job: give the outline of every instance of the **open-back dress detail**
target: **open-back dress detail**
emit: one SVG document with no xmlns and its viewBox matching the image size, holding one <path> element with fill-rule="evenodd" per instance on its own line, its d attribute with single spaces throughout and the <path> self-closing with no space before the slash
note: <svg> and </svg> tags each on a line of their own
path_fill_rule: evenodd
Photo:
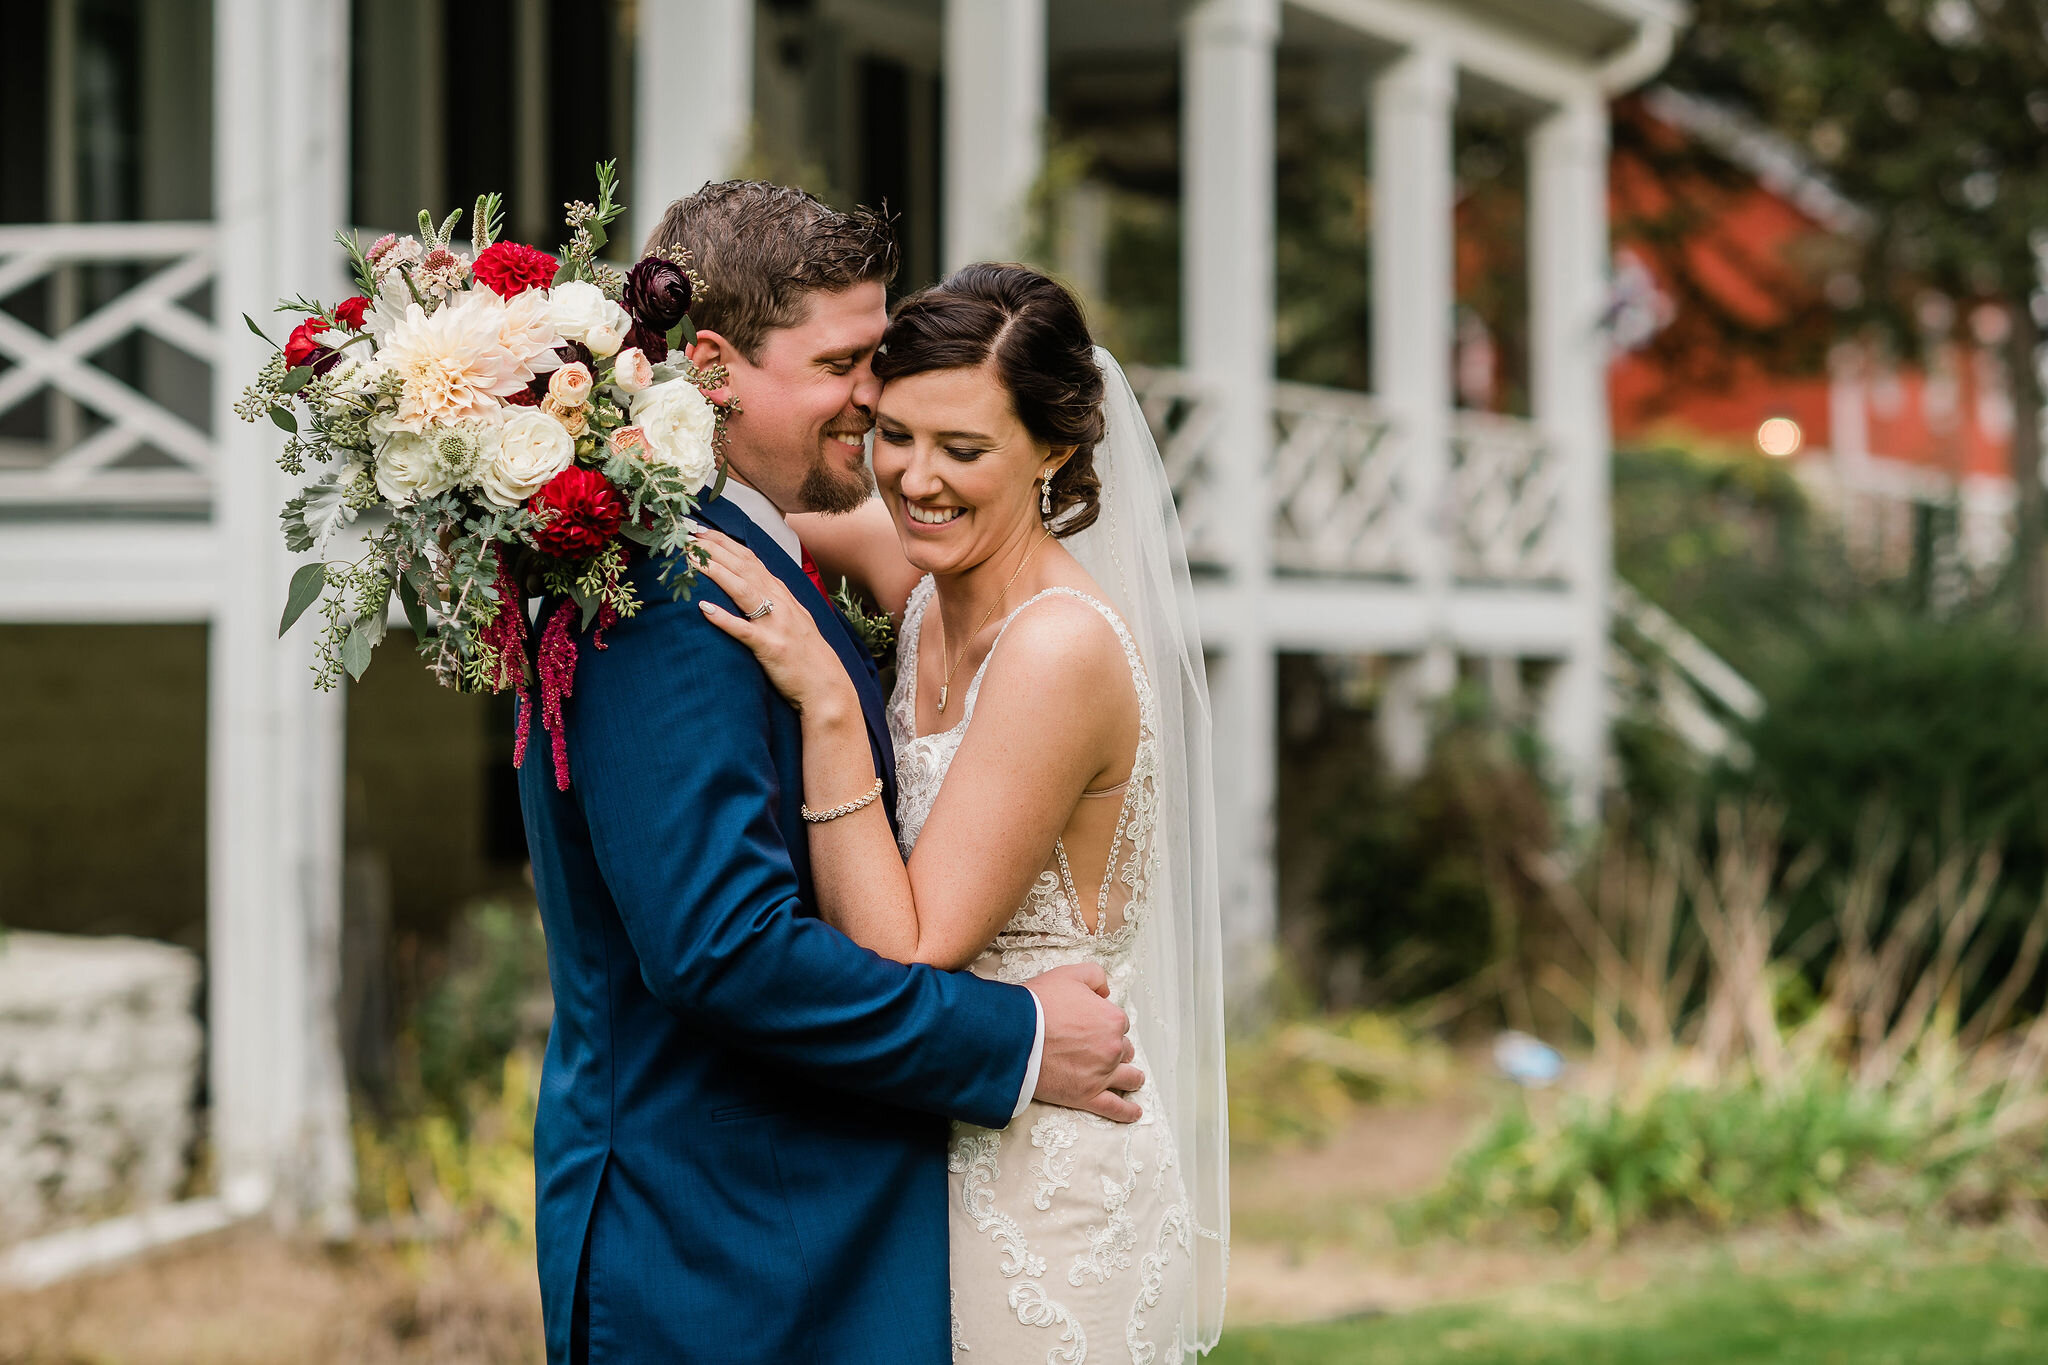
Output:
<svg viewBox="0 0 2048 1365">
<path fill-rule="evenodd" d="M 955 1360 L 963 1365 L 1065 1365 L 1128 1360 L 1134 1365 L 1180 1365 L 1184 1353 L 1178 1326 L 1191 1275 L 1194 1222 L 1176 1163 L 1174 1142 L 1152 1081 L 1131 1096 L 1145 1111 L 1139 1123 L 1127 1125 L 1036 1101 L 1001 1131 L 955 1124 L 949 1153 L 950 1237 Z M 1057 966 L 1094 961 L 1108 976 L 1112 1001 L 1129 1008 L 1134 967 L 1131 949 L 1151 912 L 1157 860 L 1159 742 L 1157 703 L 1143 662 L 1127 626 L 1106 603 L 1076 589 L 1055 586 L 1034 596 L 1007 615 L 966 692 L 958 724 L 928 735 L 917 735 L 917 641 L 935 586 L 928 576 L 911 595 L 900 633 L 898 677 L 888 716 L 897 756 L 899 844 L 909 858 L 972 719 L 981 682 L 1010 624 L 1033 604 L 1061 595 L 1085 603 L 1103 616 L 1122 643 L 1138 702 L 1140 732 L 1100 884 L 1085 899 L 1076 885 L 1063 839 L 1057 840 L 1023 903 L 969 970 L 982 976 L 1018 984 Z M 1137 1066 L 1146 1068 L 1145 1040 L 1133 1034 Z M 1088 796 L 1104 799 L 1120 793 L 1112 788 Z"/>
</svg>

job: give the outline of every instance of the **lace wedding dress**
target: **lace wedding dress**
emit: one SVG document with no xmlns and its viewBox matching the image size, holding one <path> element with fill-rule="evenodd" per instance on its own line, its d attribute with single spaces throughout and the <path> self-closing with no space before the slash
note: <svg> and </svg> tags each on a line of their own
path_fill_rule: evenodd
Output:
<svg viewBox="0 0 2048 1365">
<path fill-rule="evenodd" d="M 1173 1136 L 1153 1081 L 1132 1096 L 1145 1112 L 1138 1124 L 1122 1125 L 1085 1113 L 1034 1102 L 1004 1130 L 955 1124 L 949 1156 L 954 1359 L 962 1365 L 1065 1365 L 1128 1360 L 1134 1365 L 1181 1365 L 1183 1308 L 1191 1286 L 1197 1227 L 1179 1168 Z M 1140 734 L 1101 885 L 1085 899 L 1077 888 L 1062 840 L 1016 913 L 970 969 L 981 976 L 1019 984 L 1055 966 L 1094 961 L 1106 969 L 1112 1000 L 1129 1008 L 1134 976 L 1133 943 L 1152 908 L 1158 858 L 1159 710 L 1151 683 L 1130 632 L 1108 604 L 1072 588 L 1051 588 L 1026 601 L 1002 621 L 990 659 L 1017 615 L 1050 596 L 1068 596 L 1100 611 L 1122 641 L 1139 704 Z M 929 735 L 916 734 L 917 638 L 935 586 L 928 576 L 909 599 L 902 628 L 898 680 L 888 711 L 899 779 L 899 844 L 908 858 L 972 718 L 987 659 L 969 684 L 958 725 Z M 1146 1040 L 1133 1032 L 1137 1066 L 1146 1070 Z"/>
</svg>

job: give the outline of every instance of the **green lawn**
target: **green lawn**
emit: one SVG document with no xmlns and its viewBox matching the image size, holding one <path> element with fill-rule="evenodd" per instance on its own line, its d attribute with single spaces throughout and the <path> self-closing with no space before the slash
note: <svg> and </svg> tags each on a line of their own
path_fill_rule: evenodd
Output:
<svg viewBox="0 0 2048 1365">
<path fill-rule="evenodd" d="M 1207 1365 L 1675 1365 L 2038 1365 L 2048 1361 L 2048 1267 L 2001 1262 L 1912 1266 L 1866 1262 L 1845 1268 L 1785 1275 L 1743 1275 L 1728 1271 L 1686 1277 L 1691 1283 L 1661 1283 L 1606 1304 L 1581 1287 L 1402 1316 L 1311 1326 L 1249 1329 L 1229 1334 Z"/>
</svg>

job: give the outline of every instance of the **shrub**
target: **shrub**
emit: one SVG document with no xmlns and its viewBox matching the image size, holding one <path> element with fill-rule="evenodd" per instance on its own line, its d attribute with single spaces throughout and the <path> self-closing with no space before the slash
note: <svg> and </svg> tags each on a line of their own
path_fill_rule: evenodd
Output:
<svg viewBox="0 0 2048 1365">
<path fill-rule="evenodd" d="M 1367 771 L 1327 814 L 1331 851 L 1320 890 L 1324 945 L 1331 953 L 1361 956 L 1374 996 L 1388 1002 L 1411 1001 L 1462 986 L 1480 976 L 1519 978 L 1527 964 L 1527 939 L 1543 925 L 1542 896 L 1526 872 L 1526 861 L 1553 848 L 1558 834 L 1554 797 L 1540 774 L 1540 756 L 1530 735 L 1502 727 L 1488 715 L 1484 698 L 1463 690 L 1452 698 L 1423 773 L 1405 783 L 1381 771 Z"/>
<path fill-rule="evenodd" d="M 1949 626 L 1897 620 L 1877 628 L 1838 631 L 1819 643 L 1783 684 L 1772 688 L 1766 711 L 1746 735 L 1754 755 L 1753 786 L 1783 807 L 1788 838 L 1821 847 L 1837 866 L 1849 867 L 1874 802 L 1903 828 L 1972 845 L 2002 845 L 2008 868 L 2021 882 L 2034 885 L 2048 868 L 2048 685 L 2048 647 L 1974 622 Z"/>
<path fill-rule="evenodd" d="M 1556 1117 L 1539 1122 L 1522 1108 L 1498 1121 L 1458 1160 L 1445 1186 L 1406 1212 L 1409 1227 L 1440 1227 L 1464 1236 L 1496 1223 L 1522 1223 L 1569 1240 L 1608 1240 L 1645 1223 L 1686 1217 L 1717 1228 L 1792 1212 L 1820 1218 L 1840 1207 L 1854 1182 L 1876 1168 L 1905 1161 L 1921 1144 L 1913 1123 L 1893 1111 L 1886 1097 L 1857 1091 L 1836 1068 L 1816 1063 L 1777 1087 L 1748 1076 L 1724 1085 L 1698 1085 L 1663 1076 L 1629 1094 L 1607 1097 L 1566 1096 Z"/>
<path fill-rule="evenodd" d="M 1553 870 L 1546 884 L 1580 951 L 1550 968 L 1544 984 L 1578 1013 L 1594 1045 L 1578 1091 L 1543 1113 L 1524 1106 L 1498 1120 L 1459 1160 L 1443 1188 L 1405 1211 L 1407 1226 L 1470 1232 L 1520 1224 L 1569 1239 L 1617 1237 L 1644 1223 L 1688 1217 L 1717 1227 L 1778 1215 L 1928 1211 L 1979 1218 L 2042 1199 L 2042 1121 L 2048 1117 L 2048 1014 L 2021 1030 L 2010 1022 L 2048 947 L 2048 907 L 2032 915 L 2018 951 L 1994 974 L 1989 914 L 2002 882 L 1997 856 L 1954 849 L 1892 904 L 1897 865 L 1881 850 L 1830 890 L 1827 950 L 1803 961 L 1786 934 L 1786 902 L 1803 877 L 1781 866 L 1779 820 L 1766 808 L 1728 809 L 1706 840 L 1662 836 L 1650 854 L 1616 838 L 1578 886 Z"/>
<path fill-rule="evenodd" d="M 534 1216 L 532 1136 L 549 1005 L 544 941 L 534 906 L 487 901 L 467 908 L 458 919 L 446 972 L 428 990 L 402 1035 L 399 1092 L 385 1122 L 361 1121 L 356 1128 L 359 1204 L 366 1217 L 387 1221 L 406 1235 L 446 1236 L 475 1231 L 521 1246 L 531 1244 Z"/>
<path fill-rule="evenodd" d="M 1234 1147 L 1256 1149 L 1294 1141 L 1318 1142 L 1333 1133 L 1362 1102 L 1429 1095 L 1442 1087 L 1449 1075 L 1449 1055 L 1441 1045 L 1415 1034 L 1388 1016 L 1364 1012 L 1318 1020 L 1301 1020 L 1271 1028 L 1251 1040 L 1232 1044 L 1229 1055 L 1230 1136 Z"/>
</svg>

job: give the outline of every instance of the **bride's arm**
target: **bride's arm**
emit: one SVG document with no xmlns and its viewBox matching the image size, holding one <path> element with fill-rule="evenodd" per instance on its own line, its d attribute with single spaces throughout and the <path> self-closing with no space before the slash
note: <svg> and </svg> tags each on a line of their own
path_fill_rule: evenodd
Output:
<svg viewBox="0 0 2048 1365">
<path fill-rule="evenodd" d="M 847 579 L 899 623 L 909 597 L 922 575 L 905 557 L 887 505 L 878 495 L 850 514 L 794 513 L 787 520 L 810 552 L 827 586 L 836 590 L 839 578 Z"/>
<path fill-rule="evenodd" d="M 976 715 L 908 868 L 901 860 L 879 799 L 850 814 L 808 826 L 812 878 L 821 916 L 863 945 L 897 960 L 959 969 L 975 959 L 1019 906 L 1080 796 L 1106 766 L 1103 756 L 1136 729 L 1134 697 L 1127 717 L 1114 699 L 1131 695 L 1120 646 L 1091 608 L 1056 600 L 1025 614 L 1011 627 L 978 695 Z M 778 610 L 752 623 L 706 605 L 711 620 L 753 649 L 776 686 L 802 713 L 805 801 L 814 811 L 857 800 L 872 789 L 877 775 L 853 683 L 804 613 Z M 741 604 L 777 597 L 780 587 L 734 542 L 706 539 L 713 558 L 706 571 Z M 1078 698 L 1111 698 L 1105 704 L 1075 705 Z"/>
</svg>

